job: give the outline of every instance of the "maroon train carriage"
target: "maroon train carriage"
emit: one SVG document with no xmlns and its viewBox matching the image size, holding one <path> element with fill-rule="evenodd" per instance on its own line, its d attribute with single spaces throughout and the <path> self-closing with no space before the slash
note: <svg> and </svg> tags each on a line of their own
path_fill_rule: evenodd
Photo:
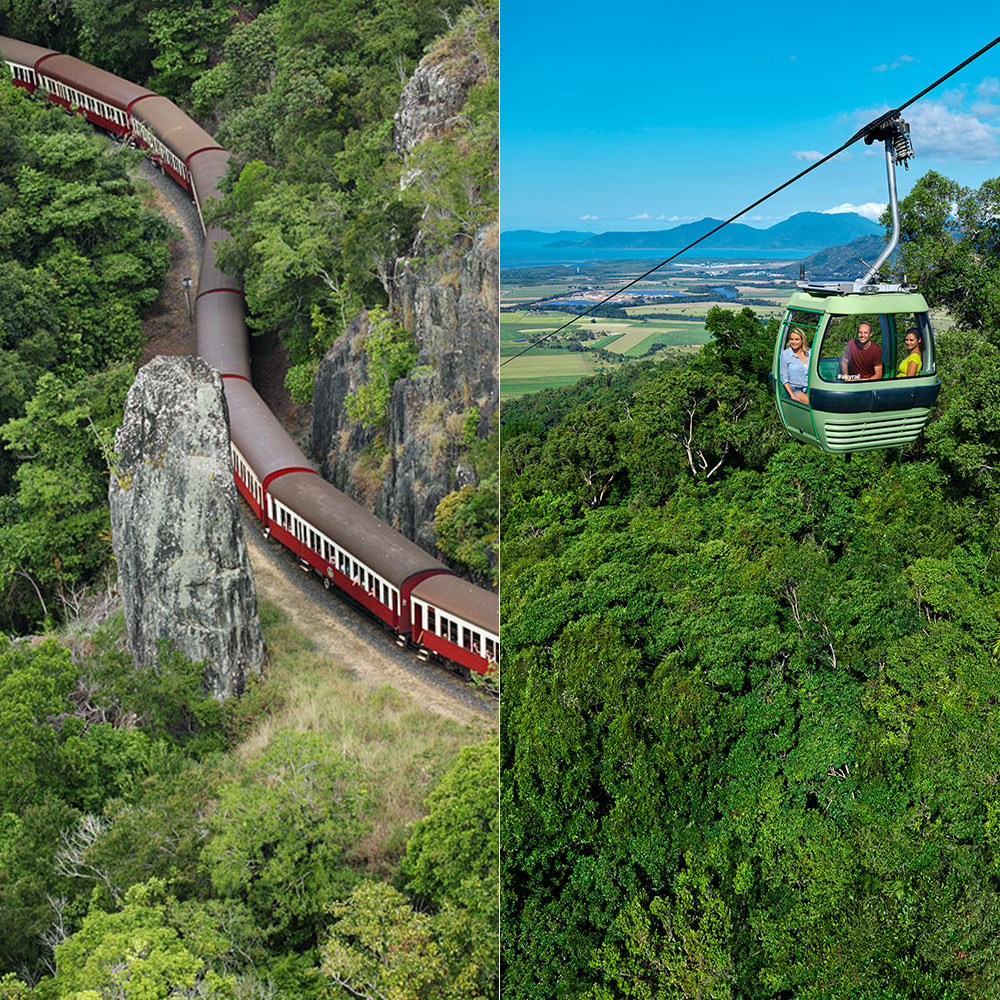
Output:
<svg viewBox="0 0 1000 1000">
<path fill-rule="evenodd" d="M 322 577 L 327 588 L 336 586 L 392 628 L 399 638 L 467 669 L 487 674 L 499 657 L 499 611 L 496 597 L 455 576 L 447 567 L 386 525 L 321 478 L 251 385 L 246 308 L 240 284 L 216 266 L 216 245 L 229 237 L 223 228 L 207 229 L 196 300 L 197 353 L 222 375 L 229 412 L 233 466 L 236 485 L 265 529 Z M 208 198 L 221 196 L 219 186 L 228 166 L 228 154 L 205 131 L 166 98 L 82 61 L 39 46 L 0 36 L 0 52 L 11 70 L 14 84 L 31 92 L 40 91 L 56 103 L 84 114 L 90 121 L 149 150 L 150 156 L 193 196 L 204 229 L 203 206 Z"/>
<path fill-rule="evenodd" d="M 220 228 L 213 227 L 206 230 L 205 237 L 205 247 L 200 269 L 197 295 L 200 296 L 213 292 L 223 291 L 244 295 L 238 280 L 220 270 L 216 262 L 216 246 L 229 238 L 228 232 Z"/>
<path fill-rule="evenodd" d="M 411 635 L 410 593 L 414 586 L 432 574 L 451 574 L 448 568 L 317 475 L 293 472 L 275 478 L 267 487 L 267 526 L 270 533 L 322 577 L 327 588 L 335 586 L 407 639 Z"/>
<path fill-rule="evenodd" d="M 37 86 L 37 77 L 35 66 L 42 58 L 59 54 L 53 50 L 0 35 L 0 51 L 11 70 L 14 85 L 33 93 Z"/>
<path fill-rule="evenodd" d="M 265 499 L 267 490 L 273 480 L 290 472 L 304 472 L 319 477 L 289 434 L 271 412 L 248 380 L 235 377 L 223 377 L 230 424 L 231 448 L 237 487 L 261 522 L 267 527 L 268 521 Z"/>
<path fill-rule="evenodd" d="M 188 166 L 192 158 L 203 152 L 222 149 L 216 141 L 191 118 L 165 97 L 152 93 L 134 100 L 128 107 L 133 121 L 133 127 L 140 140 L 151 149 L 164 167 L 186 190 L 192 191 Z"/>
<path fill-rule="evenodd" d="M 417 645 L 470 670 L 485 674 L 495 669 L 499 656 L 499 606 L 495 596 L 454 575 L 437 575 L 424 580 L 413 588 L 411 599 L 412 641 Z"/>
<path fill-rule="evenodd" d="M 206 229 L 203 213 L 205 202 L 212 197 L 221 200 L 223 196 L 220 185 L 228 170 L 229 153 L 223 149 L 206 149 L 195 154 L 189 159 L 188 168 L 191 181 L 192 191 L 203 229 Z"/>
<path fill-rule="evenodd" d="M 234 377 L 251 380 L 251 368 L 247 347 L 246 306 L 243 296 L 224 290 L 208 294 L 199 294 L 195 301 L 195 322 L 198 354 L 225 378 Z"/>
</svg>

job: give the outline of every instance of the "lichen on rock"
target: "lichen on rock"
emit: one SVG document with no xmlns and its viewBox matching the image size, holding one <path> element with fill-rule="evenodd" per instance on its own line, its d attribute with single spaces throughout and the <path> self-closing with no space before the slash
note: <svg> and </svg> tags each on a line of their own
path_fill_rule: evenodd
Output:
<svg viewBox="0 0 1000 1000">
<path fill-rule="evenodd" d="M 237 494 L 230 466 L 229 428 L 221 377 L 200 359 L 156 357 L 141 369 L 127 397 L 123 422 L 115 437 L 117 462 L 109 486 L 113 545 L 116 557 L 129 646 L 138 669 L 155 669 L 161 644 L 165 640 L 192 662 L 203 663 L 206 689 L 219 700 L 242 692 L 247 673 L 261 673 L 265 654 L 257 606 L 255 585 L 237 508 Z"/>
</svg>

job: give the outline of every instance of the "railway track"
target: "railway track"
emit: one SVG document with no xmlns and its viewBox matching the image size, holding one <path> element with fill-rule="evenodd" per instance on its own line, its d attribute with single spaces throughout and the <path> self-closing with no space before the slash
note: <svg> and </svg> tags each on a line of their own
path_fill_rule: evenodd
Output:
<svg viewBox="0 0 1000 1000">
<path fill-rule="evenodd" d="M 434 662 L 421 663 L 412 649 L 399 649 L 391 632 L 361 612 L 336 592 L 327 592 L 316 574 L 305 574 L 281 547 L 263 539 L 259 524 L 240 499 L 242 522 L 260 599 L 266 599 L 282 609 L 295 626 L 311 637 L 316 647 L 347 668 L 360 682 L 375 688 L 388 685 L 408 695 L 420 707 L 464 724 L 495 720 L 498 714 L 498 700 Z M 156 194 L 154 205 L 182 234 L 175 249 L 158 310 L 147 325 L 147 348 L 143 361 L 157 354 L 196 354 L 194 329 L 188 318 L 181 280 L 196 271 L 202 251 L 203 237 L 194 205 L 177 185 L 146 159 L 139 166 L 140 176 L 152 184 Z M 296 595 L 296 601 L 288 601 L 289 593 Z"/>
</svg>

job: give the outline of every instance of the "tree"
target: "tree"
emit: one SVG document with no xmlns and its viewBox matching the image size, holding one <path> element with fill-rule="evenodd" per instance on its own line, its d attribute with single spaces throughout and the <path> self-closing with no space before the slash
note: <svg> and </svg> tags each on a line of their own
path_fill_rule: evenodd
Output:
<svg viewBox="0 0 1000 1000">
<path fill-rule="evenodd" d="M 7 616 L 36 621 L 59 612 L 66 599 L 66 589 L 89 581 L 110 556 L 107 502 L 107 459 L 132 377 L 131 367 L 119 366 L 89 377 L 66 381 L 49 373 L 40 378 L 35 396 L 27 403 L 25 416 L 9 421 L 0 431 L 8 447 L 23 456 L 15 475 L 17 495 L 0 511 L 0 587 L 6 595 Z"/>
<path fill-rule="evenodd" d="M 901 270 L 918 285 L 930 304 L 947 310 L 959 328 L 979 331 L 994 344 L 1000 344 L 1000 242 L 996 220 L 1000 199 L 1000 179 L 987 180 L 974 191 L 931 171 L 917 181 L 899 206 Z M 888 211 L 881 221 L 889 225 Z"/>
<path fill-rule="evenodd" d="M 685 858 L 687 865 L 677 876 L 673 899 L 655 896 L 646 908 L 640 896 L 631 899 L 616 920 L 616 928 L 622 940 L 621 944 L 607 944 L 596 952 L 592 965 L 604 975 L 606 984 L 594 988 L 586 995 L 594 1000 L 673 1000 L 681 998 L 728 1000 L 733 996 L 734 964 L 730 951 L 734 930 L 732 911 L 713 882 L 711 866 L 689 854 Z"/>
<path fill-rule="evenodd" d="M 165 882 L 154 879 L 129 888 L 121 909 L 110 914 L 94 908 L 83 921 L 81 928 L 56 947 L 57 972 L 50 985 L 55 996 L 85 1000 L 106 996 L 141 997 L 150 1000 L 167 1000 L 180 996 L 197 996 L 212 1000 L 232 1000 L 236 995 L 236 978 L 217 969 L 233 945 L 217 928 L 218 908 L 202 908 L 197 904 L 183 904 L 167 894 Z"/>
<path fill-rule="evenodd" d="M 541 454 L 541 475 L 561 489 L 573 493 L 581 504 L 595 508 L 608 500 L 610 492 L 623 477 L 624 465 L 619 455 L 618 438 L 620 432 L 617 416 L 610 408 L 591 404 L 584 404 L 571 411 L 548 436 Z"/>
<path fill-rule="evenodd" d="M 362 426 L 384 430 L 389 420 L 389 406 L 395 381 L 410 374 L 417 359 L 416 344 L 411 333 L 395 322 L 383 308 L 373 308 L 368 315 L 367 331 L 363 342 L 367 379 L 345 398 L 345 408 L 349 417 Z"/>
<path fill-rule="evenodd" d="M 440 910 L 448 910 L 461 938 L 461 950 L 478 969 L 477 985 L 484 997 L 496 997 L 499 966 L 496 931 L 499 882 L 499 823 L 498 742 L 497 738 L 463 749 L 427 799 L 428 815 L 416 825 L 399 870 L 407 891 L 432 902 Z"/>
<path fill-rule="evenodd" d="M 461 933 L 461 921 L 446 911 L 433 916 L 413 911 L 401 893 L 382 883 L 364 881 L 355 886 L 347 900 L 330 907 L 334 922 L 322 950 L 322 972 L 332 982 L 360 1000 L 486 1000 L 476 986 L 478 969 L 463 945 L 465 935 Z"/>
<path fill-rule="evenodd" d="M 259 757 L 248 762 L 243 771 L 220 789 L 218 806 L 210 822 L 212 835 L 202 854 L 216 892 L 221 898 L 244 900 L 272 945 L 288 950 L 314 945 L 325 909 L 344 894 L 356 878 L 343 856 L 361 830 L 365 792 L 356 767 L 341 757 L 319 734 L 280 733 Z"/>
</svg>

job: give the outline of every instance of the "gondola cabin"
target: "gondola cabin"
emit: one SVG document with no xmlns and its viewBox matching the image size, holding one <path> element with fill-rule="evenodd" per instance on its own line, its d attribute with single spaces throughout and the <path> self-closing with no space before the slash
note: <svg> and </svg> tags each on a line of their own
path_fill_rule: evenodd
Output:
<svg viewBox="0 0 1000 1000">
<path fill-rule="evenodd" d="M 940 383 L 935 373 L 934 347 L 926 300 L 916 292 L 903 290 L 845 293 L 843 285 L 811 285 L 792 294 L 774 348 L 772 380 L 779 417 L 790 436 L 828 452 L 843 453 L 902 446 L 913 441 L 923 429 L 939 395 Z M 796 343 L 795 331 L 803 338 L 808 363 L 797 368 L 798 382 L 790 382 L 784 376 L 796 377 L 790 366 L 789 342 Z M 804 391 L 795 391 L 805 374 L 807 381 Z"/>
</svg>

